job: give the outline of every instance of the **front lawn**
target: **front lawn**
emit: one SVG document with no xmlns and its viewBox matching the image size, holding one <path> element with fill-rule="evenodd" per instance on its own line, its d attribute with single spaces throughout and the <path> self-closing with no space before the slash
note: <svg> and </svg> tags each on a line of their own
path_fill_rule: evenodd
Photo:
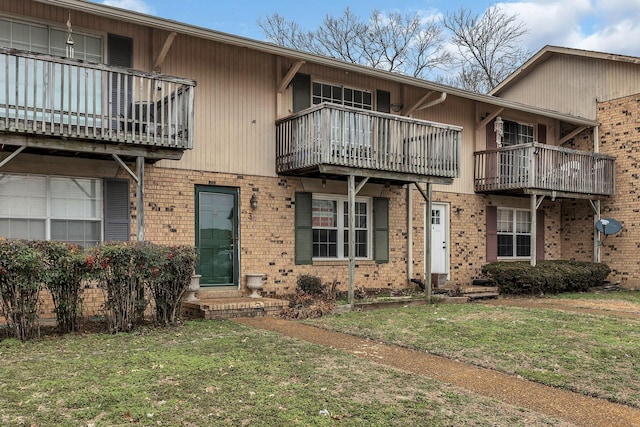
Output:
<svg viewBox="0 0 640 427">
<path fill-rule="evenodd" d="M 0 425 L 65 426 L 112 426 L 116 425 L 165 426 L 244 426 L 327 426 L 331 425 L 362 426 L 424 425 L 435 426 L 483 426 L 487 425 L 534 426 L 563 425 L 549 417 L 466 392 L 433 380 L 374 364 L 364 359 L 339 351 L 310 344 L 273 333 L 249 328 L 230 321 L 193 321 L 182 326 L 160 329 L 142 329 L 129 334 L 71 334 L 60 337 L 47 337 L 22 343 L 14 339 L 0 339 Z"/>
<path fill-rule="evenodd" d="M 543 307 L 529 308 L 467 304 L 457 305 L 437 304 L 433 305 L 348 313 L 316 319 L 308 323 L 330 329 L 412 348 L 513 374 L 544 383 L 634 406 L 640 406 L 640 320 L 610 316 L 560 311 Z M 638 298 L 636 294 L 625 298 Z"/>
</svg>

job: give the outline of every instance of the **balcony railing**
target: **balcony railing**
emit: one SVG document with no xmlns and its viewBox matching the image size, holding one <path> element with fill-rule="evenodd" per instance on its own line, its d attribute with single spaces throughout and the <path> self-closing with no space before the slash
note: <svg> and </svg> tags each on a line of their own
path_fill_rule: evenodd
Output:
<svg viewBox="0 0 640 427">
<path fill-rule="evenodd" d="M 489 150 L 475 153 L 475 192 L 495 192 L 537 190 L 590 195 L 601 195 L 608 196 L 614 194 L 614 157 L 537 143 L 530 143 Z"/>
<path fill-rule="evenodd" d="M 130 144 L 168 148 L 187 149 L 193 148 L 194 104 L 195 81 L 122 68 L 56 57 L 11 49 L 0 48 L 0 132 L 10 132 L 123 144 Z"/>
<path fill-rule="evenodd" d="M 324 103 L 283 119 L 277 122 L 277 142 L 276 165 L 278 173 L 292 173 L 316 168 L 321 165 L 326 165 L 447 178 L 459 177 L 460 171 L 460 154 L 461 128 L 419 120 Z"/>
</svg>

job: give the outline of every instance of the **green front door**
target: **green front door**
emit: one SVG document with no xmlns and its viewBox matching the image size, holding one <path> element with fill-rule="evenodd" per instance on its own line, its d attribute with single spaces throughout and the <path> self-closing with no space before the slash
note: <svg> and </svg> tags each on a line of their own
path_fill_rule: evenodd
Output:
<svg viewBox="0 0 640 427">
<path fill-rule="evenodd" d="M 201 275 L 200 282 L 202 286 L 238 286 L 238 249 L 237 245 L 238 227 L 238 190 L 234 188 L 206 186 L 196 186 L 196 244 L 199 254 L 197 273 Z"/>
</svg>

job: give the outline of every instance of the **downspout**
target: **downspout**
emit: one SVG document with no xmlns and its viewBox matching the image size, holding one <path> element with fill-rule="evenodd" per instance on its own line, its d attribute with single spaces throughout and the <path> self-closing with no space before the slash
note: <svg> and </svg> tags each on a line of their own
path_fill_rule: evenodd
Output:
<svg viewBox="0 0 640 427">
<path fill-rule="evenodd" d="M 432 101 L 417 108 L 416 111 L 432 107 L 433 106 L 437 105 L 445 101 L 447 97 L 447 93 L 446 92 L 442 92 L 439 98 L 436 99 Z"/>
<path fill-rule="evenodd" d="M 411 280 L 413 277 L 413 229 L 412 222 L 413 203 L 412 188 L 413 184 L 410 182 L 407 186 L 407 252 L 407 282 L 411 284 Z"/>
</svg>

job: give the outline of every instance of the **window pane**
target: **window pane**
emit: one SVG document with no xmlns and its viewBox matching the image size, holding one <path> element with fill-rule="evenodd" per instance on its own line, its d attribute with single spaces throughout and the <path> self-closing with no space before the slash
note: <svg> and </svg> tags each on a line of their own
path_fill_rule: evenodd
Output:
<svg viewBox="0 0 640 427">
<path fill-rule="evenodd" d="M 356 239 L 355 250 L 355 256 L 358 257 L 364 258 L 368 256 L 368 232 L 365 230 L 356 230 L 355 235 Z M 344 251 L 345 257 L 349 257 L 348 233 L 348 229 L 344 231 Z"/>
<path fill-rule="evenodd" d="M 498 257 L 511 257 L 514 255 L 513 246 L 513 235 L 506 235 L 498 234 L 497 238 L 498 244 Z"/>
<path fill-rule="evenodd" d="M 516 233 L 530 233 L 531 224 L 530 221 L 530 211 L 516 211 Z"/>
<path fill-rule="evenodd" d="M 20 239 L 41 240 L 45 239 L 46 236 L 45 231 L 45 220 L 17 219 L 0 219 L 0 237 L 13 238 Z"/>
<path fill-rule="evenodd" d="M 530 251 L 531 235 L 516 235 L 516 256 L 530 256 Z"/>
<path fill-rule="evenodd" d="M 100 232 L 100 221 L 82 221 L 60 220 L 51 220 L 51 239 L 54 240 L 75 243 L 85 247 L 96 245 L 100 240 L 101 233 Z"/>
<path fill-rule="evenodd" d="M 337 257 L 337 230 L 321 229 L 313 229 L 313 257 Z"/>
<path fill-rule="evenodd" d="M 513 231 L 513 210 L 498 209 L 497 213 L 498 221 L 497 227 L 497 231 L 505 233 Z"/>
<path fill-rule="evenodd" d="M 337 202 L 330 200 L 322 200 L 314 199 L 312 202 L 312 219 L 313 227 L 337 227 Z"/>
</svg>

